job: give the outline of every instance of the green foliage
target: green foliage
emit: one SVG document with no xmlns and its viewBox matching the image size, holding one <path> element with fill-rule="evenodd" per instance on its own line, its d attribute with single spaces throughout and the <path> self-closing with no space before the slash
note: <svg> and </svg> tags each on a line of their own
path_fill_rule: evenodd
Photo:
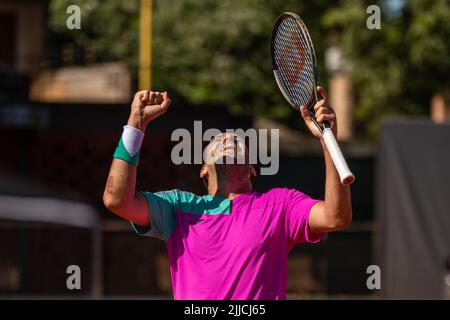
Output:
<svg viewBox="0 0 450 320">
<path fill-rule="evenodd" d="M 382 9 L 381 20 L 381 30 L 370 30 L 366 28 L 366 7 L 374 2 L 345 0 L 322 16 L 322 23 L 327 29 L 336 31 L 339 35 L 339 43 L 353 67 L 352 72 L 353 83 L 357 94 L 355 116 L 360 128 L 359 134 L 373 138 L 378 131 L 381 118 L 392 115 L 423 115 L 428 113 L 430 102 L 432 95 L 449 89 L 450 85 L 448 76 L 450 64 L 449 54 L 450 50 L 450 5 L 448 1 L 418 0 L 405 1 L 403 9 L 396 14 L 390 14 L 386 1 L 377 1 Z"/>
<path fill-rule="evenodd" d="M 278 3 L 261 0 L 221 0 L 153 0 L 153 80 L 154 88 L 160 90 L 169 90 L 187 104 L 222 105 L 227 105 L 232 112 L 287 120 L 293 118 L 294 111 L 289 108 L 276 87 L 271 68 L 270 51 L 270 40 L 273 23 L 278 15 L 285 11 L 293 11 L 301 14 L 305 21 L 311 28 L 313 38 L 320 44 L 323 38 L 317 18 L 329 5 L 327 0 L 320 0 L 305 2 L 290 0 Z M 52 0 L 50 10 L 50 27 L 53 37 L 94 51 L 97 62 L 108 61 L 125 61 L 136 75 L 138 56 L 139 0 Z M 65 29 L 66 7 L 71 4 L 80 5 L 82 16 L 82 30 L 78 31 Z M 316 45 L 318 56 L 322 57 L 322 46 Z M 295 114 L 293 123 L 298 123 L 298 115 Z"/>
<path fill-rule="evenodd" d="M 352 75 L 356 96 L 355 116 L 360 137 L 375 136 L 382 117 L 393 114 L 423 114 L 427 112 L 432 94 L 449 88 L 448 73 L 449 69 L 450 7 L 448 0 L 409 0 L 399 14 L 390 14 L 386 4 L 388 0 L 379 0 L 378 4 L 382 7 L 382 30 L 370 30 L 366 28 L 367 6 L 378 1 L 341 0 L 337 3 L 325 0 L 303 1 L 294 0 L 278 1 L 250 0 L 153 0 L 153 78 L 154 90 L 168 90 L 188 107 L 193 104 L 216 105 L 227 105 L 232 112 L 278 119 L 293 126 L 303 127 L 294 111 L 289 108 L 279 92 L 273 78 L 270 59 L 270 40 L 273 23 L 278 15 L 285 11 L 292 11 L 301 15 L 311 32 L 319 60 L 321 82 L 326 85 L 326 73 L 323 67 L 323 52 L 330 35 L 337 35 L 338 42 L 352 66 Z M 59 43 L 70 42 L 93 51 L 96 62 L 113 61 L 125 61 L 136 76 L 138 65 L 139 14 L 139 0 L 52 0 L 50 10 L 50 24 L 51 34 Z M 82 30 L 68 30 L 65 26 L 67 5 L 79 4 L 82 14 Z"/>
<path fill-rule="evenodd" d="M 133 68 L 137 68 L 137 64 L 139 15 L 139 1 L 135 0 L 115 0 L 111 1 L 91 0 L 55 0 L 50 2 L 50 15 L 49 26 L 51 31 L 50 36 L 55 38 L 58 43 L 50 45 L 61 45 L 65 43 L 72 43 L 93 54 L 96 62 L 123 61 Z M 66 12 L 67 7 L 71 5 L 78 5 L 81 10 L 81 30 L 69 30 L 66 26 L 66 20 L 69 15 Z"/>
<path fill-rule="evenodd" d="M 259 116 L 282 119 L 292 118 L 293 111 L 289 108 L 276 87 L 271 67 L 270 48 L 271 31 L 276 17 L 284 11 L 304 12 L 306 16 L 313 18 L 327 6 L 326 1 L 316 1 L 312 4 L 301 3 L 297 1 L 285 1 L 281 4 L 272 3 L 268 5 L 267 1 L 257 0 L 236 1 L 236 0 L 209 1 L 179 0 L 167 0 L 163 1 L 155 1 L 154 30 L 154 84 L 161 88 L 170 88 L 187 98 L 189 103 L 214 105 L 226 104 L 233 113 L 245 113 Z M 318 26 L 318 21 L 311 19 L 310 23 Z"/>
</svg>

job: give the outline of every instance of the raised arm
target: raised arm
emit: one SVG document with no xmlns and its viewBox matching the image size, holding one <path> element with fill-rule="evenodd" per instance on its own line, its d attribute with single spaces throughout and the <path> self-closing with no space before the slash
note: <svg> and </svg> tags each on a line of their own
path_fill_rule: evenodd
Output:
<svg viewBox="0 0 450 320">
<path fill-rule="evenodd" d="M 140 226 L 150 226 L 147 201 L 144 196 L 136 191 L 136 174 L 138 154 L 145 130 L 150 121 L 165 113 L 171 102 L 167 92 L 161 93 L 144 90 L 135 94 L 131 107 L 131 111 L 127 126 L 124 130 L 118 149 L 115 153 L 103 195 L 103 203 L 108 209 L 117 215 Z"/>
<path fill-rule="evenodd" d="M 350 225 L 352 218 L 352 212 L 350 188 L 348 185 L 344 186 L 340 182 L 339 176 L 330 155 L 319 131 L 312 121 L 308 112 L 302 106 L 301 111 L 302 116 L 312 133 L 320 139 L 323 149 L 326 169 L 325 200 L 317 203 L 311 208 L 309 219 L 309 230 L 313 233 L 320 233 L 334 231 L 346 228 Z M 321 86 L 317 90 L 324 99 L 315 104 L 314 110 L 318 124 L 322 124 L 324 120 L 329 122 L 336 137 L 337 133 L 337 127 L 336 116 L 333 110 L 329 107 L 327 95 L 325 91 Z"/>
</svg>

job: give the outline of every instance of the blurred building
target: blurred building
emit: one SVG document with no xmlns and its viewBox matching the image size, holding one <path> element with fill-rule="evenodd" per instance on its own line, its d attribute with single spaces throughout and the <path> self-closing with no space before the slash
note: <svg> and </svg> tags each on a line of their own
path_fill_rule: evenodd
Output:
<svg viewBox="0 0 450 320">
<path fill-rule="evenodd" d="M 47 15 L 48 0 L 4 0 L 0 2 L 0 42 L 2 46 L 0 53 L 0 64 L 24 73 L 35 74 L 39 71 L 44 58 L 45 48 L 45 40 L 47 29 L 46 25 Z"/>
<path fill-rule="evenodd" d="M 30 84 L 30 78 L 38 72 L 44 59 L 47 9 L 48 4 L 48 0 L 38 0 L 34 1 L 28 0 L 5 0 L 0 2 L 0 42 L 2 45 L 0 52 L 0 102 L 9 99 L 23 99 L 27 97 Z"/>
<path fill-rule="evenodd" d="M 450 121 L 450 90 L 446 91 L 448 92 L 443 93 L 435 94 L 432 99 L 431 102 L 431 106 L 430 110 L 431 120 L 435 122 L 436 123 L 442 123 L 448 121 Z"/>
<path fill-rule="evenodd" d="M 60 102 L 67 102 L 78 103 L 82 102 L 93 103 L 124 103 L 129 101 L 131 94 L 131 79 L 130 72 L 124 64 L 120 63 L 105 63 L 100 65 L 67 67 L 54 70 L 44 70 L 33 79 L 30 92 L 30 99 L 34 101 L 55 103 Z"/>
<path fill-rule="evenodd" d="M 48 69 L 48 66 L 55 64 L 48 60 L 57 55 L 49 53 L 46 45 L 47 41 L 47 11 L 49 0 L 5 0 L 0 3 L 0 42 L 2 46 L 0 53 L 0 93 L 8 92 L 9 96 L 29 97 L 31 101 L 50 102 L 59 102 L 124 103 L 130 99 L 131 89 L 131 77 L 129 71 L 123 63 L 111 63 L 87 66 L 74 66 L 68 65 L 58 69 Z M 75 54 L 69 50 L 69 54 Z"/>
<path fill-rule="evenodd" d="M 327 49 L 325 55 L 326 68 L 329 74 L 329 95 L 330 104 L 334 109 L 336 113 L 339 126 L 338 135 L 338 140 L 347 141 L 351 139 L 353 135 L 353 114 L 354 108 L 352 86 L 350 74 L 351 65 L 342 55 L 341 50 L 338 45 L 332 44 Z"/>
</svg>

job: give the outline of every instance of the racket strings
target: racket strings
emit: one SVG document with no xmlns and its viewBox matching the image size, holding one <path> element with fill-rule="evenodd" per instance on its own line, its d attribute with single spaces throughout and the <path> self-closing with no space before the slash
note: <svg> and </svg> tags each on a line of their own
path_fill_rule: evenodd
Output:
<svg viewBox="0 0 450 320">
<path fill-rule="evenodd" d="M 291 55 L 284 60 L 291 61 L 286 65 L 291 66 L 294 64 L 294 68 L 290 67 L 287 71 L 291 73 L 297 72 L 296 79 L 290 74 L 290 79 L 288 78 L 291 90 L 290 90 L 296 99 L 297 105 L 306 105 L 311 100 L 310 87 L 308 79 L 312 79 L 311 75 L 313 75 L 313 65 L 309 55 L 308 48 L 304 38 L 299 36 L 300 33 L 297 24 L 293 21 L 286 20 L 287 23 L 281 26 L 282 35 L 284 35 L 283 40 L 291 43 L 290 47 L 295 49 L 290 51 Z M 302 66 L 302 70 L 298 70 L 295 66 L 299 64 L 299 59 Z M 286 68 L 285 68 L 282 73 L 283 75 Z M 301 84 L 305 85 L 302 87 L 299 85 Z M 295 82 L 292 81 L 293 78 Z"/>
<path fill-rule="evenodd" d="M 278 67 L 278 73 L 281 79 L 280 83 L 293 102 L 296 107 L 303 105 L 308 106 L 314 100 L 315 76 L 314 72 L 315 66 L 314 59 L 312 51 L 313 49 L 309 42 L 305 37 L 296 20 L 292 18 L 286 18 L 279 24 L 275 33 L 273 51 L 275 62 Z"/>
</svg>

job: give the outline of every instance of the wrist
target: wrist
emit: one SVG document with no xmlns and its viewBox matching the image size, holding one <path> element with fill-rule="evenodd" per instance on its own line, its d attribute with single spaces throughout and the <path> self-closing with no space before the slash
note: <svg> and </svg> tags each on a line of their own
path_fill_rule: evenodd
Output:
<svg viewBox="0 0 450 320">
<path fill-rule="evenodd" d="M 131 114 L 128 120 L 127 125 L 128 125 L 140 130 L 140 131 L 145 132 L 148 123 L 145 123 L 142 118 L 139 114 Z"/>
<path fill-rule="evenodd" d="M 137 166 L 139 160 L 139 156 L 140 150 L 144 136 L 144 132 L 138 128 L 131 125 L 127 125 L 122 128 L 124 129 L 118 145 L 114 154 L 114 158 L 117 158 L 125 161 L 132 165 Z"/>
</svg>

